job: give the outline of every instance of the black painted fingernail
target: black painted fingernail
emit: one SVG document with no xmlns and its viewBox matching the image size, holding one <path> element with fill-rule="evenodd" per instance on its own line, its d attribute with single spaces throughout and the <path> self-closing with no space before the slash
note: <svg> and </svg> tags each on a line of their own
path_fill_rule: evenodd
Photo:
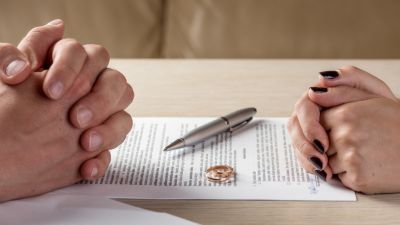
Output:
<svg viewBox="0 0 400 225">
<path fill-rule="evenodd" d="M 310 88 L 313 92 L 320 93 L 324 93 L 328 91 L 328 89 L 323 87 L 310 87 Z"/>
<path fill-rule="evenodd" d="M 336 180 L 340 180 L 338 174 L 332 174 L 332 179 Z"/>
<path fill-rule="evenodd" d="M 321 170 L 316 170 L 314 171 L 317 176 L 321 179 L 325 181 L 326 181 L 326 179 L 327 175 L 325 171 Z"/>
<path fill-rule="evenodd" d="M 320 72 L 321 75 L 322 76 L 326 79 L 333 79 L 338 77 L 339 75 L 340 74 L 336 71 L 324 71 Z"/>
<path fill-rule="evenodd" d="M 322 154 L 324 154 L 325 151 L 323 146 L 319 140 L 318 139 L 314 139 L 313 143 L 315 148 Z"/>
<path fill-rule="evenodd" d="M 309 158 L 309 160 L 314 166 L 317 170 L 322 170 L 322 167 L 323 165 L 321 161 L 318 157 L 313 156 Z"/>
</svg>

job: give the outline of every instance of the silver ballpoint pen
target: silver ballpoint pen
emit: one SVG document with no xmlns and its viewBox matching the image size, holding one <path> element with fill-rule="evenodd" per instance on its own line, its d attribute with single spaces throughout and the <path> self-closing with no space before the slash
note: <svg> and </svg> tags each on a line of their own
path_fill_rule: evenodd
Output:
<svg viewBox="0 0 400 225">
<path fill-rule="evenodd" d="M 256 108 L 244 108 L 231 113 L 225 116 L 219 118 L 197 128 L 191 131 L 182 137 L 176 140 L 167 146 L 163 151 L 167 151 L 182 148 L 188 146 L 192 146 L 209 138 L 223 132 L 229 131 L 233 131 L 242 127 L 248 123 L 252 120 L 257 111 Z"/>
</svg>

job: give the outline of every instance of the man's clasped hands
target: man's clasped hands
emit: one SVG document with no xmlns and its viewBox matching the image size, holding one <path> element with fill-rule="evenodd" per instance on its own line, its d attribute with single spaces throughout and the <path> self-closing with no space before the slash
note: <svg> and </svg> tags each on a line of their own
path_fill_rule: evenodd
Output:
<svg viewBox="0 0 400 225">
<path fill-rule="evenodd" d="M 87 44 L 83 45 L 72 39 L 63 39 L 64 27 L 63 20 L 54 20 L 48 24 L 31 30 L 16 47 L 9 44 L 0 44 L 0 109 L 0 202 L 40 194 L 75 183 L 83 179 L 95 179 L 104 175 L 110 161 L 109 150 L 119 145 L 124 140 L 132 125 L 132 118 L 124 110 L 133 100 L 133 90 L 121 73 L 115 70 L 107 68 L 110 58 L 107 51 L 99 45 Z"/>
<path fill-rule="evenodd" d="M 17 47 L 9 44 L 0 44 L 0 96 L 0 202 L 45 193 L 77 182 L 84 179 L 92 180 L 103 176 L 110 161 L 109 150 L 119 145 L 124 139 L 132 126 L 132 118 L 124 110 L 132 102 L 134 94 L 132 88 L 121 73 L 107 67 L 110 59 L 106 50 L 99 45 L 89 44 L 83 45 L 72 39 L 63 39 L 64 25 L 61 20 L 55 20 L 45 25 L 34 28 L 23 39 Z M 385 83 L 372 75 L 355 67 L 348 66 L 337 70 L 321 72 L 320 80 L 307 91 L 296 104 L 294 112 L 289 121 L 288 127 L 298 160 L 306 170 L 328 181 L 337 177 L 346 186 L 354 190 L 366 193 L 381 193 L 400 192 L 400 180 L 397 174 L 400 169 L 400 140 L 397 136 L 400 129 L 400 103 Z"/>
</svg>

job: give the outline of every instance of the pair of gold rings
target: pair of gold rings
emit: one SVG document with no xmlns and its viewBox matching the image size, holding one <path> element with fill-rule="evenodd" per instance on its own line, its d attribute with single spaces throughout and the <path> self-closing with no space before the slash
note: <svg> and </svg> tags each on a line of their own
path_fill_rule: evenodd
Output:
<svg viewBox="0 0 400 225">
<path fill-rule="evenodd" d="M 208 181 L 213 182 L 227 182 L 232 181 L 235 176 L 235 172 L 233 168 L 231 166 L 225 165 L 216 165 L 218 166 L 213 166 L 208 168 L 205 173 L 206 177 L 207 177 Z"/>
</svg>

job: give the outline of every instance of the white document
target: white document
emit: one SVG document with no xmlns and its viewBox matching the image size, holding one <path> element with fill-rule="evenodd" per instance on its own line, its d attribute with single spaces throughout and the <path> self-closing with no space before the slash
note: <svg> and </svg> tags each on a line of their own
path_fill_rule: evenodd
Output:
<svg viewBox="0 0 400 225">
<path fill-rule="evenodd" d="M 57 195 L 49 194 L 38 197 L 7 202 L 0 205 L 0 224 L 5 225 L 78 225 L 82 224 L 87 225 L 108 225 L 112 224 L 125 225 L 158 225 L 162 224 L 181 225 L 194 225 L 195 223 L 164 213 L 158 213 L 131 206 L 108 199 L 100 197 L 90 196 L 68 195 Z"/>
<path fill-rule="evenodd" d="M 134 127 L 122 145 L 112 151 L 112 160 L 105 177 L 93 182 L 85 182 L 60 190 L 61 193 L 69 193 L 92 194 L 118 198 L 157 199 L 199 199 L 276 200 L 320 200 L 355 201 L 356 197 L 354 192 L 345 188 L 338 182 L 334 184 L 328 184 L 314 175 L 306 173 L 298 163 L 286 129 L 287 118 L 260 118 L 255 120 L 235 133 L 224 133 L 195 146 L 182 149 L 163 152 L 163 148 L 189 131 L 213 119 L 211 118 L 135 118 Z M 205 176 L 205 171 L 208 167 L 222 164 L 232 166 L 236 172 L 236 179 L 229 183 L 211 183 Z"/>
</svg>

